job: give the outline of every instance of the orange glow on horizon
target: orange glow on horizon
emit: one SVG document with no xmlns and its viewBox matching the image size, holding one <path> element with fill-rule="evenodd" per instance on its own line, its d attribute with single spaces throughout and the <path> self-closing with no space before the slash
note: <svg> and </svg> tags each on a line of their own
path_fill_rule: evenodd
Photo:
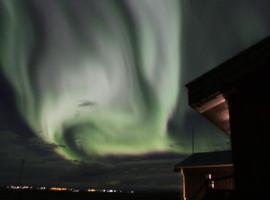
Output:
<svg viewBox="0 0 270 200">
<path fill-rule="evenodd" d="M 96 192 L 98 190 L 94 189 L 89 189 L 86 191 L 91 192 Z"/>
<path fill-rule="evenodd" d="M 67 191 L 67 188 L 57 187 L 52 187 L 50 188 L 49 189 L 49 190 L 54 191 Z"/>
</svg>

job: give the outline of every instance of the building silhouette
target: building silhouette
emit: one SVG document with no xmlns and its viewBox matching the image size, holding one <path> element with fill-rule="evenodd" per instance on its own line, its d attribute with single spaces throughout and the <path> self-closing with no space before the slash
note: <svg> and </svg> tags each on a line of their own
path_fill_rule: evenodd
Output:
<svg viewBox="0 0 270 200">
<path fill-rule="evenodd" d="M 234 199 L 264 199 L 269 196 L 270 164 L 270 156 L 268 155 L 270 128 L 270 73 L 268 72 L 270 67 L 270 38 L 266 38 L 260 42 L 244 51 L 186 85 L 188 92 L 188 100 L 191 107 L 209 120 L 231 137 L 232 153 L 232 159 L 234 167 L 235 187 L 236 189 Z"/>
<path fill-rule="evenodd" d="M 183 199 L 197 199 L 195 200 L 203 199 L 208 193 L 219 190 L 219 195 L 227 193 L 228 195 L 234 188 L 233 167 L 231 155 L 231 151 L 221 151 L 218 152 L 195 153 L 175 166 L 175 171 L 180 172 L 182 179 L 182 191 L 181 191 Z"/>
</svg>

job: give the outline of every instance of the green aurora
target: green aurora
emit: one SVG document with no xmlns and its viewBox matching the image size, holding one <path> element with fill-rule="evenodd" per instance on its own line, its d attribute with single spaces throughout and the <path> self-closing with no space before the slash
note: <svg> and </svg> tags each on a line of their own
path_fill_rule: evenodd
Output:
<svg viewBox="0 0 270 200">
<path fill-rule="evenodd" d="M 35 133 L 47 143 L 59 145 L 56 152 L 68 159 L 80 159 L 85 156 L 106 155 L 135 155 L 160 151 L 186 152 L 183 147 L 170 148 L 169 144 L 173 143 L 167 129 L 167 124 L 176 106 L 179 93 L 180 74 L 181 70 L 180 60 L 181 19 L 179 2 L 174 0 L 166 1 L 159 0 L 155 1 L 86 1 L 85 5 L 71 1 L 29 1 L 3 0 L 0 15 L 0 64 L 3 72 L 12 85 L 15 92 L 17 107 L 27 123 Z"/>
</svg>

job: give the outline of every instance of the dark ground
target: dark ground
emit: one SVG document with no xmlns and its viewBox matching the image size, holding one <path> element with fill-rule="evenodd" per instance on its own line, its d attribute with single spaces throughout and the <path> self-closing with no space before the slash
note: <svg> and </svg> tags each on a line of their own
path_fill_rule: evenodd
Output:
<svg viewBox="0 0 270 200">
<path fill-rule="evenodd" d="M 158 200 L 179 200 L 181 194 L 177 193 L 139 193 L 129 194 L 117 193 L 119 194 L 113 193 L 114 194 L 110 193 L 111 194 L 105 193 L 94 193 L 80 192 L 76 193 L 72 192 L 65 192 L 43 191 L 10 191 L 4 190 L 6 191 L 0 191 L 0 200 L 36 200 L 34 199 L 41 200 L 62 200 L 60 199 L 69 200 L 104 200 L 149 200 L 153 199 Z"/>
</svg>

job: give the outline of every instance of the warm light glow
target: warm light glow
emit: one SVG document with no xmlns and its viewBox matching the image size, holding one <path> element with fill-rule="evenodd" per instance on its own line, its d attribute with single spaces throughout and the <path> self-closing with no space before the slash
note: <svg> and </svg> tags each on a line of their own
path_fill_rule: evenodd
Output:
<svg viewBox="0 0 270 200">
<path fill-rule="evenodd" d="M 208 179 L 211 180 L 212 178 L 212 174 L 208 174 Z"/>
<path fill-rule="evenodd" d="M 96 192 L 97 190 L 92 188 L 87 190 L 89 192 Z"/>
<path fill-rule="evenodd" d="M 196 108 L 199 113 L 203 113 L 225 102 L 226 101 L 223 95 L 221 94 L 219 95 L 218 95 L 214 98 L 200 106 Z"/>
<path fill-rule="evenodd" d="M 183 200 L 186 200 L 186 196 L 185 185 L 185 177 L 183 169 L 181 169 L 182 183 L 182 188 Z"/>
<path fill-rule="evenodd" d="M 50 188 L 49 189 L 49 190 L 54 191 L 67 191 L 67 188 L 56 187 L 52 187 Z"/>
<path fill-rule="evenodd" d="M 224 121 L 229 121 L 229 112 L 227 108 L 226 110 L 224 110 L 221 114 L 221 119 Z"/>
<path fill-rule="evenodd" d="M 214 188 L 214 181 L 211 181 L 211 184 L 210 186 L 213 190 Z"/>
<path fill-rule="evenodd" d="M 229 119 L 230 117 L 229 112 L 228 103 L 224 97 L 223 94 L 220 94 L 197 107 L 195 107 L 195 110 L 202 114 L 225 132 L 228 134 L 230 134 L 230 124 Z"/>
</svg>

